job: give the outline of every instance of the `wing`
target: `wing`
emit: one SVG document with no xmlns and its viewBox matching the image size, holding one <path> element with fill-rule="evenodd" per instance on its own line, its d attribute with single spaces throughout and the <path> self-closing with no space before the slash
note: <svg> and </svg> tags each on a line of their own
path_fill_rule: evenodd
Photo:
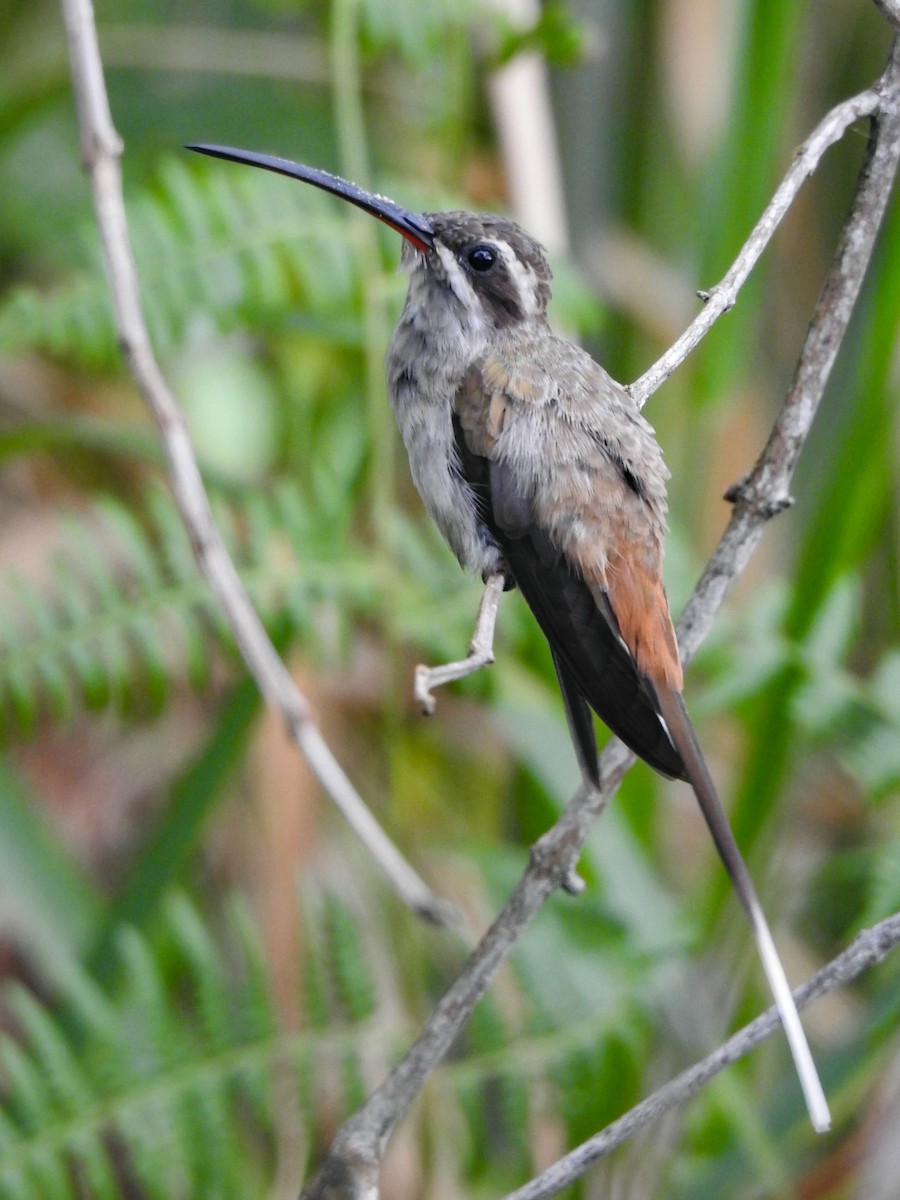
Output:
<svg viewBox="0 0 900 1200">
<path fill-rule="evenodd" d="M 505 414 L 498 394 L 484 387 L 480 371 L 474 369 L 465 381 L 455 401 L 454 427 L 460 469 L 476 496 L 480 517 L 502 552 L 511 573 L 550 644 L 582 770 L 596 762 L 596 750 L 584 709 L 584 700 L 624 743 L 663 775 L 684 778 L 684 766 L 667 733 L 653 691 L 623 639 L 606 594 L 589 585 L 535 519 L 532 497 L 525 493 L 511 466 L 496 450 Z M 587 773 L 596 780 L 596 765 Z"/>
</svg>

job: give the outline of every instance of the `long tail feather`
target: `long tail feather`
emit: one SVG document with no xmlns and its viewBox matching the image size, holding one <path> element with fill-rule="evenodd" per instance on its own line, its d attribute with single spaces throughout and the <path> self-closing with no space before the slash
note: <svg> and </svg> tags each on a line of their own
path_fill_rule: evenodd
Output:
<svg viewBox="0 0 900 1200">
<path fill-rule="evenodd" d="M 569 674 L 565 665 L 551 646 L 551 651 L 564 704 L 569 731 L 583 779 L 595 788 L 600 786 L 599 768 L 596 739 L 591 711 L 579 688 Z"/>
<path fill-rule="evenodd" d="M 789 985 L 756 891 L 745 862 L 735 840 L 680 693 L 658 684 L 656 690 L 660 710 L 683 761 L 712 837 L 750 923 L 760 958 L 784 1028 L 813 1127 L 818 1132 L 826 1132 L 831 1126 L 830 1112 Z"/>
</svg>

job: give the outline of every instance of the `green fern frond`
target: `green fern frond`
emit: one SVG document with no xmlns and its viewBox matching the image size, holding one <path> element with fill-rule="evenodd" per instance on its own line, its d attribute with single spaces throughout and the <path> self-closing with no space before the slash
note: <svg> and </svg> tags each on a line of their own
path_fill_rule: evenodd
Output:
<svg viewBox="0 0 900 1200">
<path fill-rule="evenodd" d="M 362 346 L 360 254 L 350 215 L 320 192 L 244 168 L 189 162 L 187 154 L 164 162 L 156 186 L 128 201 L 129 230 L 141 281 L 141 294 L 153 345 L 162 358 L 172 357 L 201 329 L 212 325 L 221 335 L 238 330 L 305 329 L 342 348 Z M 0 352 L 10 354 L 39 350 L 91 370 L 112 370 L 121 362 L 102 263 L 95 250 L 79 275 L 48 292 L 26 284 L 13 290 L 0 305 Z M 583 331 L 599 326 L 598 303 L 569 264 L 558 263 L 554 309 L 560 321 Z M 383 281 L 399 305 L 404 282 L 391 270 Z M 397 245 L 385 235 L 386 264 L 396 265 Z M 388 41 L 410 27 L 405 14 L 401 28 L 379 31 Z M 93 231 L 84 241 L 94 247 Z"/>
<path fill-rule="evenodd" d="M 359 264 L 349 222 L 313 189 L 287 186 L 260 173 L 171 159 L 161 170 L 158 186 L 128 204 L 130 232 L 142 283 L 142 295 L 154 346 L 164 358 L 183 345 L 200 318 L 223 332 L 254 325 L 260 329 L 300 321 L 342 344 L 359 345 Z M 0 349 L 7 354 L 40 349 L 92 369 L 110 369 L 119 359 L 106 285 L 98 256 L 80 276 L 47 295 L 31 287 L 18 288 L 0 307 Z"/>
<path fill-rule="evenodd" d="M 262 1193 L 274 1158 L 273 1141 L 290 1107 L 284 1069 L 331 1056 L 343 1074 L 342 1109 L 358 1100 L 363 1078 L 359 1060 L 366 1021 L 343 1018 L 340 1042 L 283 1031 L 274 1002 L 259 975 L 259 937 L 243 908 L 231 907 L 231 945 L 251 949 L 226 960 L 197 911 L 184 896 L 174 896 L 164 907 L 161 951 L 132 929 L 123 931 L 117 943 L 122 979 L 112 995 L 101 997 L 80 968 L 69 966 L 62 982 L 62 1017 L 55 1015 L 23 988 L 12 989 L 8 998 L 21 1034 L 0 1040 L 0 1060 L 6 1084 L 0 1106 L 0 1195 L 76 1200 L 87 1192 L 94 1200 L 130 1195 L 128 1180 L 136 1180 L 149 1197 L 236 1197 Z M 344 912 L 342 940 L 352 922 Z"/>
<path fill-rule="evenodd" d="M 359 1022 L 371 1016 L 376 1006 L 374 984 L 361 942 L 357 924 L 344 904 L 337 896 L 331 895 L 327 898 L 325 911 L 328 948 L 328 956 L 333 976 L 334 988 L 344 1012 L 351 1022 Z"/>
<path fill-rule="evenodd" d="M 90 513 L 65 521 L 65 542 L 54 558 L 49 579 L 39 584 L 11 576 L 0 590 L 0 709 L 4 714 L 5 736 L 32 731 L 43 714 L 58 722 L 68 721 L 80 708 L 157 711 L 166 705 L 172 686 L 187 679 L 195 688 L 204 686 L 217 649 L 233 649 L 230 632 L 196 567 L 180 518 L 169 494 L 160 489 L 147 493 L 143 521 L 118 501 L 103 498 Z M 303 500 L 289 484 L 269 496 L 254 498 L 251 521 L 243 520 L 244 504 L 218 504 L 219 526 L 266 621 L 288 621 L 302 634 L 311 628 L 316 604 L 324 598 L 363 603 L 373 596 L 374 566 L 337 539 L 327 548 L 311 534 Z"/>
<path fill-rule="evenodd" d="M 301 895 L 301 988 L 328 1000 L 299 1032 L 287 1030 L 271 993 L 260 935 L 244 904 L 233 901 L 215 935 L 188 899 L 177 894 L 165 902 L 153 941 L 129 927 L 114 940 L 118 982 L 102 992 L 81 967 L 62 963 L 56 1012 L 20 988 L 9 995 L 19 1035 L 0 1039 L 0 1065 L 6 1085 L 0 1099 L 0 1195 L 120 1200 L 136 1183 L 148 1197 L 223 1198 L 265 1194 L 287 1120 L 293 1137 L 314 1148 L 333 1126 L 334 1114 L 350 1112 L 370 1089 L 372 1050 L 380 1058 L 410 1031 L 397 1025 L 396 993 L 384 1013 L 377 1002 L 372 967 L 359 920 L 342 900 L 308 885 Z M 630 1032 L 635 996 L 623 996 L 617 1009 L 584 1007 L 579 1018 L 534 1035 L 528 992 L 518 992 L 513 1019 L 490 999 L 474 1046 L 469 1038 L 461 1057 L 442 1069 L 435 1140 L 466 1138 L 466 1151 L 453 1147 L 469 1179 L 522 1177 L 530 1172 L 529 1126 L 535 1081 L 543 1080 L 540 1105 L 555 1105 L 573 1140 L 621 1111 L 640 1089 L 647 1034 L 642 1023 Z M 403 966 L 432 974 L 435 962 L 419 959 Z M 408 932 L 397 928 L 398 948 Z M 458 1119 L 446 1120 L 454 1104 Z"/>
</svg>

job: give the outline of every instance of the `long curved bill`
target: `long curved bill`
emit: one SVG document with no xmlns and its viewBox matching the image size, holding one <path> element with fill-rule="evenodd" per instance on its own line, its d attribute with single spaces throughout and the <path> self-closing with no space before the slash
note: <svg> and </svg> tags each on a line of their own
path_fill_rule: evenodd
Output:
<svg viewBox="0 0 900 1200">
<path fill-rule="evenodd" d="M 186 149 L 220 159 L 257 167 L 308 183 L 341 198 L 362 209 L 402 235 L 423 253 L 433 248 L 434 235 L 431 226 L 423 215 L 405 209 L 385 197 L 369 192 L 354 184 L 323 170 L 306 166 L 275 156 L 213 144 L 188 144 Z"/>
</svg>

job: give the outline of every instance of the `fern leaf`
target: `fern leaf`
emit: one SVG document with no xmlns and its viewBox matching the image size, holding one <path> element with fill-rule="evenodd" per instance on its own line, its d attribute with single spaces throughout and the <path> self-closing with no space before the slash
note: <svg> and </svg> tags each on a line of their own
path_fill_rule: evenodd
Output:
<svg viewBox="0 0 900 1200">
<path fill-rule="evenodd" d="M 231 1043 L 232 1027 L 221 961 L 205 926 L 196 911 L 182 894 L 169 899 L 166 909 L 168 923 L 176 936 L 178 947 L 189 969 L 194 1000 L 202 1022 L 204 1034 L 212 1048 L 221 1049 Z"/>
<path fill-rule="evenodd" d="M 329 895 L 326 901 L 326 922 L 328 937 L 329 959 L 337 995 L 351 1022 L 363 1021 L 373 1013 L 375 1006 L 375 990 L 369 967 L 360 939 L 358 926 L 341 900 L 336 895 Z"/>
<path fill-rule="evenodd" d="M 83 1194 L 89 1196 L 91 1200 L 115 1200 L 123 1194 L 104 1131 L 98 1128 L 79 1128 L 71 1137 L 68 1144 L 76 1178 Z"/>
<path fill-rule="evenodd" d="M 284 320 L 288 309 L 307 313 L 324 333 L 337 316 L 340 340 L 347 338 L 347 315 L 358 312 L 358 258 L 347 220 L 311 189 L 291 188 L 260 174 L 173 159 L 162 166 L 158 186 L 129 201 L 130 230 L 141 275 L 144 306 L 154 345 L 162 356 L 170 356 L 186 342 L 200 311 L 221 333 L 253 323 L 262 328 Z M 47 295 L 22 287 L 0 306 L 0 350 L 9 354 L 38 349 L 94 369 L 115 367 L 119 358 L 101 263 L 95 256 L 79 278 Z"/>
<path fill-rule="evenodd" d="M 30 732 L 45 714 L 57 722 L 67 722 L 82 707 L 156 712 L 165 706 L 174 683 L 184 681 L 201 688 L 207 681 L 215 647 L 234 652 L 231 634 L 196 566 L 174 502 L 163 489 L 153 489 L 146 495 L 144 521 L 112 499 L 102 499 L 93 511 L 64 523 L 65 544 L 53 559 L 49 579 L 39 586 L 11 575 L 0 589 L 0 710 L 5 710 L 5 736 Z M 308 512 L 294 483 L 246 504 L 217 504 L 217 517 L 246 583 L 265 620 L 279 625 L 289 616 L 304 632 L 310 628 L 313 600 L 324 596 L 371 605 L 375 564 L 334 537 L 324 548 L 310 532 Z"/>
<path fill-rule="evenodd" d="M 24 987 L 16 987 L 11 990 L 10 1002 L 14 1013 L 30 1046 L 33 1058 L 39 1070 L 46 1094 L 56 1111 L 67 1116 L 79 1112 L 90 1101 L 90 1090 L 81 1067 L 73 1055 L 69 1045 L 47 1012 Z"/>
<path fill-rule="evenodd" d="M 255 1033 L 229 1015 L 260 1006 L 256 971 L 249 970 L 230 978 L 203 922 L 183 897 L 177 897 L 164 907 L 165 956 L 160 956 L 134 931 L 123 931 L 117 942 L 123 964 L 122 983 L 113 997 L 100 997 L 92 984 L 70 965 L 62 982 L 67 1011 L 77 1019 L 63 1023 L 20 988 L 12 998 L 22 1032 L 21 1043 L 7 1036 L 0 1041 L 0 1060 L 7 1085 L 0 1106 L 0 1195 L 49 1197 L 76 1200 L 88 1187 L 95 1200 L 125 1196 L 128 1178 L 139 1181 L 147 1196 L 232 1197 L 258 1193 L 265 1170 L 258 1158 L 263 1142 L 248 1137 L 247 1111 L 266 1115 L 260 1133 L 275 1121 L 272 1063 L 282 1052 L 271 1002 L 268 998 L 266 1020 L 254 1019 Z M 195 985 L 186 1003 L 182 985 L 185 969 Z M 256 1105 L 251 1093 L 264 1082 L 265 1106 Z M 118 1166 L 108 1152 L 113 1141 L 117 1148 Z M 162 966 L 173 958 L 177 960 L 174 972 Z"/>
<path fill-rule="evenodd" d="M 135 930 L 123 930 L 114 943 L 121 962 L 117 985 L 103 992 L 71 962 L 61 973 L 61 1016 L 22 992 L 14 998 L 22 1039 L 0 1038 L 0 1065 L 7 1085 L 0 1099 L 0 1196 L 57 1196 L 62 1200 L 121 1200 L 138 1188 L 146 1197 L 231 1200 L 267 1193 L 285 1122 L 296 1122 L 291 1134 L 313 1145 L 365 1091 L 364 1065 L 376 1015 L 371 971 L 358 922 L 345 902 L 306 886 L 301 911 L 304 929 L 304 978 L 315 963 L 321 997 L 331 1000 L 318 1028 L 286 1034 L 270 992 L 259 932 L 241 900 L 228 906 L 225 937 L 220 944 L 188 898 L 175 896 L 162 906 L 159 933 L 153 944 Z M 621 1011 L 594 1013 L 578 1027 L 567 1021 L 559 1029 L 510 1038 L 510 1025 L 496 1004 L 489 1005 L 475 1034 L 481 1048 L 445 1068 L 441 1123 L 455 1098 L 468 1139 L 467 1178 L 484 1177 L 486 1162 L 499 1162 L 501 1178 L 527 1169 L 530 1092 L 535 1076 L 556 1081 L 557 1104 L 573 1139 L 596 1127 L 599 1096 L 613 1115 L 638 1089 L 646 1045 L 615 1032 L 628 1022 Z M 391 1027 L 377 1030 L 380 1045 L 390 1045 L 398 1031 Z M 530 1025 L 527 1003 L 517 1027 Z"/>
<path fill-rule="evenodd" d="M 329 975 L 327 951 L 322 931 L 323 921 L 314 919 L 316 908 L 311 888 L 304 888 L 301 893 L 299 906 L 305 956 L 304 972 L 301 981 L 301 1009 L 309 1028 L 320 1030 L 327 1027 L 333 1009 L 331 994 L 329 990 Z"/>
<path fill-rule="evenodd" d="M 275 1036 L 277 1025 L 273 1015 L 265 956 L 259 931 L 245 903 L 236 899 L 230 904 L 229 917 L 237 936 L 243 973 L 241 988 L 243 1000 L 239 1013 L 238 1028 L 243 1039 L 267 1039 Z"/>
<path fill-rule="evenodd" d="M 15 1042 L 5 1039 L 0 1044 L 0 1063 L 8 1095 L 7 1108 L 13 1119 L 25 1133 L 32 1133 L 40 1129 L 45 1115 L 51 1108 L 46 1082 L 32 1058 Z"/>
</svg>

